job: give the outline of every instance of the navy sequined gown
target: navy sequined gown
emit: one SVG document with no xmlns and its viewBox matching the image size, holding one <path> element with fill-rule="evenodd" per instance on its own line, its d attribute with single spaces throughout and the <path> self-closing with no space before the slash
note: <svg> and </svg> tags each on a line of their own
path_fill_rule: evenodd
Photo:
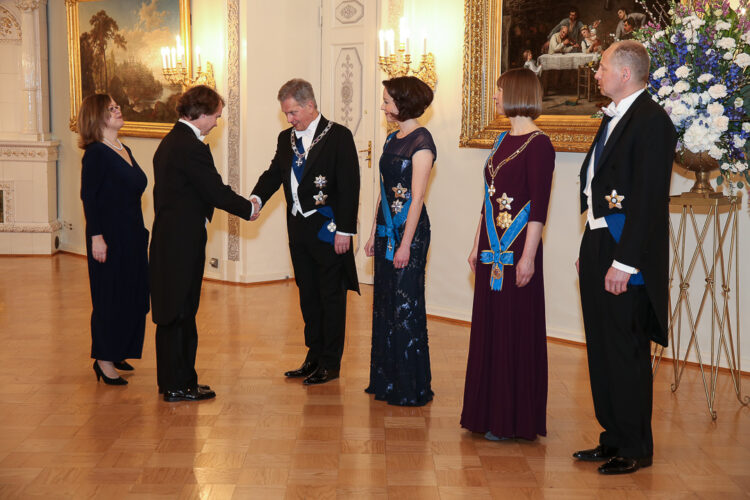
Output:
<svg viewBox="0 0 750 500">
<path fill-rule="evenodd" d="M 421 406 L 432 400 L 431 377 L 425 306 L 425 268 L 430 239 L 430 224 L 426 209 L 423 205 L 417 227 L 411 243 L 409 263 L 404 269 L 394 269 L 392 261 L 386 259 L 388 237 L 380 236 L 375 238 L 373 326 L 370 374 L 370 383 L 365 391 L 374 395 L 376 400 L 382 400 L 394 405 Z M 392 217 L 396 217 L 411 196 L 412 168 L 411 158 L 417 151 L 428 149 L 436 156 L 436 149 L 430 133 L 424 128 L 418 128 L 400 140 L 393 133 L 386 142 L 380 161 L 380 168 L 389 209 Z M 378 206 L 377 225 L 385 224 L 382 208 Z M 399 240 L 404 231 L 404 224 L 397 229 Z"/>
</svg>

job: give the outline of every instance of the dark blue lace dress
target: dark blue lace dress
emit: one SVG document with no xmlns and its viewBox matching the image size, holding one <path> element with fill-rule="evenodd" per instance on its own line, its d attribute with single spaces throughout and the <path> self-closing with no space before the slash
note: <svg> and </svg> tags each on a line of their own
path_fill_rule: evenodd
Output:
<svg viewBox="0 0 750 500">
<path fill-rule="evenodd" d="M 375 395 L 375 399 L 382 400 L 394 405 L 421 406 L 432 400 L 431 377 L 425 306 L 425 268 L 430 239 L 430 224 L 426 209 L 423 205 L 416 231 L 411 243 L 409 263 L 404 269 L 394 269 L 392 259 L 388 259 L 390 241 L 394 253 L 404 231 L 405 224 L 398 221 L 408 213 L 407 204 L 411 198 L 412 167 L 411 158 L 417 151 L 428 149 L 436 156 L 436 149 L 430 133 L 424 128 L 418 128 L 400 140 L 393 133 L 387 140 L 380 161 L 380 167 L 387 204 L 393 223 L 395 238 L 391 239 L 383 235 L 386 223 L 381 204 L 378 208 L 377 223 L 382 228 L 375 240 L 373 325 L 370 376 L 370 383 L 365 392 Z"/>
</svg>

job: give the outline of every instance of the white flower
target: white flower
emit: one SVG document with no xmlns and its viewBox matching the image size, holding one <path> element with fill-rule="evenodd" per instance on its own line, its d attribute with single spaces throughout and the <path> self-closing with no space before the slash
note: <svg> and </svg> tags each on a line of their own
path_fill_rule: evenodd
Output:
<svg viewBox="0 0 750 500">
<path fill-rule="evenodd" d="M 661 97 L 665 97 L 672 93 L 672 87 L 668 85 L 664 85 L 666 86 L 663 86 L 659 89 L 658 94 Z"/>
<path fill-rule="evenodd" d="M 716 9 L 715 8 L 714 13 L 717 17 L 719 17 L 723 16 L 723 12 L 722 9 Z"/>
<path fill-rule="evenodd" d="M 716 29 L 720 31 L 722 31 L 731 29 L 731 23 L 724 21 L 718 21 L 715 25 Z"/>
<path fill-rule="evenodd" d="M 681 94 L 690 90 L 690 85 L 687 81 L 683 80 L 679 80 L 675 85 L 673 89 L 675 93 Z"/>
<path fill-rule="evenodd" d="M 735 168 L 736 172 L 740 173 L 748 169 L 748 164 L 745 162 L 737 162 L 739 163 L 735 164 Z"/>
<path fill-rule="evenodd" d="M 700 100 L 703 105 L 707 105 L 708 103 L 712 102 L 713 99 L 711 97 L 708 92 L 705 91 L 699 95 Z"/>
<path fill-rule="evenodd" d="M 717 84 L 712 86 L 708 90 L 708 94 L 714 99 L 720 99 L 726 97 L 727 93 L 726 86 L 721 84 Z"/>
<path fill-rule="evenodd" d="M 736 98 L 734 102 L 734 106 L 737 108 L 741 108 L 744 104 L 744 100 L 742 98 L 738 97 L 739 98 Z"/>
<path fill-rule="evenodd" d="M 723 170 L 729 170 L 733 168 L 733 166 L 729 163 L 725 162 L 721 164 L 720 169 Z"/>
<path fill-rule="evenodd" d="M 690 73 L 691 70 L 685 65 L 681 66 L 675 70 L 675 75 L 679 78 L 683 79 L 688 77 Z"/>
<path fill-rule="evenodd" d="M 736 57 L 735 62 L 740 68 L 744 69 L 750 66 L 750 54 L 745 53 L 741 53 Z"/>
<path fill-rule="evenodd" d="M 727 50 L 731 50 L 736 48 L 736 42 L 734 38 L 728 37 L 723 37 L 716 42 L 716 45 L 721 48 Z"/>
<path fill-rule="evenodd" d="M 666 76 L 667 68 L 663 66 L 654 71 L 655 72 L 651 75 L 654 79 L 659 80 Z"/>
<path fill-rule="evenodd" d="M 746 122 L 742 124 L 742 130 L 745 132 L 750 132 L 750 122 Z"/>
<path fill-rule="evenodd" d="M 687 106 L 680 100 L 673 101 L 669 100 L 665 107 L 672 121 L 675 125 L 679 125 L 686 118 L 694 114 L 692 109 Z"/>
<path fill-rule="evenodd" d="M 748 31 L 741 35 L 741 40 L 748 44 L 750 44 L 750 31 Z"/>
<path fill-rule="evenodd" d="M 729 61 L 733 59 L 734 57 L 733 53 L 728 51 L 726 52 L 725 52 L 722 58 L 725 60 Z"/>
<path fill-rule="evenodd" d="M 677 38 L 676 34 L 672 34 L 670 37 L 670 42 L 674 44 L 677 40 Z M 677 24 L 679 24 L 678 22 Z M 677 23 L 677 20 L 676 21 Z"/>
<path fill-rule="evenodd" d="M 653 38 L 655 40 L 657 40 L 665 35 L 665 31 L 663 30 L 661 30 L 654 33 Z"/>
<path fill-rule="evenodd" d="M 708 153 L 708 155 L 717 160 L 719 160 L 723 157 L 724 153 L 724 150 L 720 148 L 715 145 L 713 145 L 709 148 Z"/>
<path fill-rule="evenodd" d="M 744 147 L 747 140 L 743 138 L 736 134 L 733 138 L 733 143 L 736 148 L 740 149 Z"/>
<path fill-rule="evenodd" d="M 685 130 L 683 137 L 683 144 L 691 151 L 695 153 L 703 152 L 708 150 L 710 146 L 705 140 L 708 134 L 708 129 L 695 121 Z"/>
<path fill-rule="evenodd" d="M 717 102 L 713 102 L 707 106 L 707 109 L 709 116 L 713 117 L 723 115 L 724 111 L 724 106 Z"/>
<path fill-rule="evenodd" d="M 699 76 L 697 80 L 700 83 L 706 83 L 713 79 L 713 75 L 712 75 L 708 73 L 704 73 Z"/>
<path fill-rule="evenodd" d="M 728 128 L 729 124 L 729 118 L 723 115 L 717 116 L 712 117 L 711 121 L 711 125 L 715 131 L 714 134 L 717 132 L 721 133 L 725 132 Z"/>
</svg>

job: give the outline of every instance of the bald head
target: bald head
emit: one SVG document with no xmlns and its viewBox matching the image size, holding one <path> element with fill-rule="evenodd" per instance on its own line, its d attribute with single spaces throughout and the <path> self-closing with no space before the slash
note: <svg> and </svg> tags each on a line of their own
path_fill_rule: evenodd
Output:
<svg viewBox="0 0 750 500">
<path fill-rule="evenodd" d="M 640 88 L 646 84 L 648 80 L 650 65 L 650 57 L 645 47 L 639 42 L 632 40 L 625 40 L 614 43 L 607 51 L 611 51 L 611 60 L 613 64 L 621 68 L 628 68 L 630 71 L 630 80 Z"/>
</svg>

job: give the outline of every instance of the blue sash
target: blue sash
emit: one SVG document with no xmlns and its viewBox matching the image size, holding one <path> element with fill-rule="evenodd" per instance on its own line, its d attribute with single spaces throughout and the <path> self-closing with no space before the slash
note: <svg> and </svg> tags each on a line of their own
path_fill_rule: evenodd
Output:
<svg viewBox="0 0 750 500">
<path fill-rule="evenodd" d="M 380 184 L 381 190 L 381 210 L 383 214 L 385 225 L 377 225 L 376 234 L 379 237 L 388 237 L 385 259 L 393 261 L 396 244 L 400 242 L 400 237 L 397 230 L 404 225 L 407 218 L 408 212 L 412 199 L 411 197 L 404 203 L 401 211 L 392 217 L 389 208 L 382 176 L 381 174 Z"/>
<path fill-rule="evenodd" d="M 616 213 L 605 216 L 605 218 L 609 231 L 616 243 L 619 243 L 625 223 L 625 214 L 620 213 Z M 631 285 L 642 285 L 646 284 L 640 271 L 638 273 L 632 274 L 628 282 Z"/>
<path fill-rule="evenodd" d="M 503 236 L 499 239 L 495 223 L 493 206 L 489 191 L 489 187 L 485 178 L 485 219 L 487 232 L 491 250 L 485 250 L 480 252 L 480 261 L 484 264 L 492 264 L 490 275 L 490 288 L 494 291 L 502 291 L 504 265 L 514 265 L 514 255 L 512 251 L 507 250 L 512 244 L 520 232 L 526 227 L 530 212 L 531 202 L 528 202 L 514 218 L 510 226 L 503 232 Z M 505 134 L 505 132 L 498 137 L 490 156 L 490 161 Z"/>
<path fill-rule="evenodd" d="M 327 219 L 320 229 L 317 236 L 322 241 L 333 245 L 335 240 L 336 228 L 333 211 L 330 206 L 324 206 L 315 210 Z"/>
</svg>

